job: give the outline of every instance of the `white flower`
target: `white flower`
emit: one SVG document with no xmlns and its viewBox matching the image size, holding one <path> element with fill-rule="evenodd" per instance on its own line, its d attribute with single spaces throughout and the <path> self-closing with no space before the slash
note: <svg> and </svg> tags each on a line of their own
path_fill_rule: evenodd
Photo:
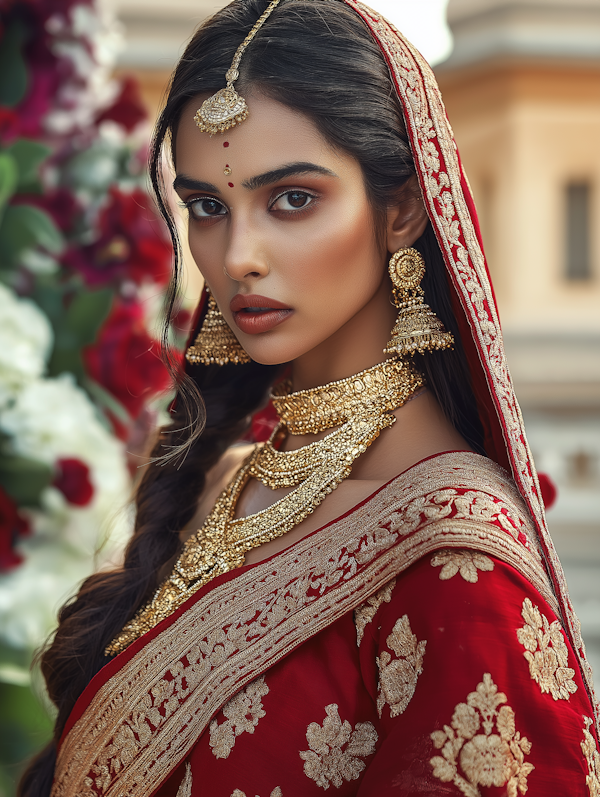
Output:
<svg viewBox="0 0 600 797">
<path fill-rule="evenodd" d="M 0 625 L 2 639 L 15 647 L 32 649 L 39 645 L 56 624 L 56 611 L 76 589 L 81 580 L 110 560 L 113 565 L 118 563 L 121 551 L 131 529 L 129 506 L 130 480 L 125 463 L 123 445 L 102 425 L 95 408 L 85 392 L 78 387 L 70 374 L 56 378 L 31 380 L 0 415 L 0 429 L 10 436 L 15 453 L 53 465 L 58 458 L 77 457 L 88 465 L 94 490 L 93 500 L 85 507 L 71 506 L 57 489 L 50 487 L 43 492 L 41 508 L 28 511 L 33 531 L 31 536 L 22 540 L 18 547 L 25 561 L 13 571 L 0 577 Z"/>
<path fill-rule="evenodd" d="M 59 457 L 71 456 L 80 458 L 90 465 L 95 463 L 101 466 L 108 456 L 111 460 L 117 456 L 122 456 L 122 446 L 102 424 L 95 407 L 85 392 L 77 386 L 72 374 L 63 374 L 56 378 L 32 380 L 21 390 L 12 403 L 0 416 L 0 428 L 12 438 L 15 453 L 53 465 Z"/>
<path fill-rule="evenodd" d="M 43 375 L 53 340 L 52 328 L 48 320 L 41 310 L 30 300 L 17 297 L 10 289 L 0 284 L 0 317 L 3 321 L 0 325 L 0 407 L 24 385 Z"/>
<path fill-rule="evenodd" d="M 30 513 L 34 532 L 18 546 L 25 559 L 21 565 L 0 577 L 0 636 L 3 641 L 14 647 L 31 651 L 38 647 L 56 626 L 58 609 L 77 589 L 82 580 L 108 563 L 112 566 L 117 565 L 131 529 L 130 512 L 123 508 L 128 496 L 126 489 L 120 493 L 104 494 L 100 503 L 91 508 L 74 508 L 67 505 L 61 493 L 50 487 L 43 496 L 41 510 Z"/>
</svg>

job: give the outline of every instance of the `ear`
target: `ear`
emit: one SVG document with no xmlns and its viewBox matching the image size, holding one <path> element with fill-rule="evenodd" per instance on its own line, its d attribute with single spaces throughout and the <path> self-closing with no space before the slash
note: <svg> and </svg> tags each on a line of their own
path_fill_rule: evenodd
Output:
<svg viewBox="0 0 600 797">
<path fill-rule="evenodd" d="M 420 189 L 416 175 L 412 175 L 404 185 L 401 196 L 396 204 L 390 207 L 387 212 L 386 245 L 389 253 L 393 253 L 404 247 L 410 247 L 424 232 L 428 221 L 428 217 L 422 199 Z"/>
</svg>

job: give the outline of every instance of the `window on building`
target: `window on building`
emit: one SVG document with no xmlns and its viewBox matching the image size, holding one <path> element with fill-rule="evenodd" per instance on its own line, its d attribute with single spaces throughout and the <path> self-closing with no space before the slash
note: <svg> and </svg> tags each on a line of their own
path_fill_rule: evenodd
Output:
<svg viewBox="0 0 600 797">
<path fill-rule="evenodd" d="M 565 275 L 568 280 L 586 280 L 592 277 L 591 261 L 591 226 L 590 222 L 591 200 L 591 186 L 587 183 L 582 182 L 567 184 L 566 189 L 566 254 Z"/>
</svg>

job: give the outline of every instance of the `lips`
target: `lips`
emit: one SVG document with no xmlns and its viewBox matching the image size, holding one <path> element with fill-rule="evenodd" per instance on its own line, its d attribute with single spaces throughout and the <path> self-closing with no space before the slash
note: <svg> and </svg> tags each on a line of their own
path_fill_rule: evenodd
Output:
<svg viewBox="0 0 600 797">
<path fill-rule="evenodd" d="M 242 332 L 249 334 L 257 334 L 271 330 L 291 316 L 293 312 L 292 308 L 276 300 L 258 295 L 251 295 L 245 296 L 238 293 L 229 304 L 235 323 Z"/>
</svg>

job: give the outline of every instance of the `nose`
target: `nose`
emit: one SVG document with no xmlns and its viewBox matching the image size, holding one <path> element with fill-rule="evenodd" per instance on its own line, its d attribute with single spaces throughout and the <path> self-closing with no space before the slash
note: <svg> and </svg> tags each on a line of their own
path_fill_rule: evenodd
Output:
<svg viewBox="0 0 600 797">
<path fill-rule="evenodd" d="M 235 281 L 241 282 L 250 279 L 258 279 L 267 275 L 269 270 L 264 244 L 258 230 L 252 225 L 251 220 L 237 219 L 231 221 L 230 236 L 225 255 L 224 270 L 225 274 Z"/>
</svg>

